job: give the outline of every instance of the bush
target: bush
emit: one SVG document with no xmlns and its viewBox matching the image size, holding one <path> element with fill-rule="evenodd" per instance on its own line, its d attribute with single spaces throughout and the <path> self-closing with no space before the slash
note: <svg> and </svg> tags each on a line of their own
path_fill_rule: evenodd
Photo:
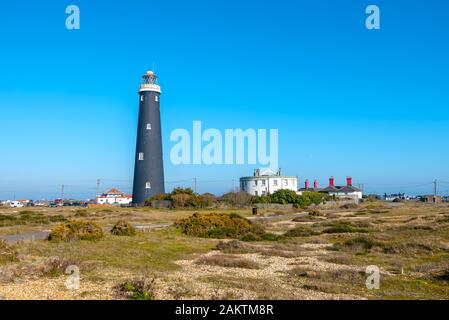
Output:
<svg viewBox="0 0 449 320">
<path fill-rule="evenodd" d="M 347 210 L 352 209 L 357 209 L 358 207 L 358 205 L 354 203 L 346 203 L 348 204 L 341 205 L 340 208 L 341 209 Z"/>
<path fill-rule="evenodd" d="M 297 227 L 288 231 L 283 235 L 286 237 L 306 237 L 310 236 L 319 235 L 320 233 L 315 231 L 308 227 L 307 227 L 299 226 L 301 227 Z"/>
<path fill-rule="evenodd" d="M 237 256 L 232 255 L 218 254 L 219 255 L 204 256 L 195 261 L 195 264 L 202 265 L 208 265 L 232 268 L 259 269 L 259 264 L 254 261 L 244 258 Z"/>
<path fill-rule="evenodd" d="M 315 209 L 316 210 L 311 210 L 308 214 L 308 215 L 313 217 L 324 216 L 319 210 Z"/>
<path fill-rule="evenodd" d="M 308 200 L 311 204 L 318 205 L 322 204 L 326 199 L 326 195 L 322 193 L 316 192 L 304 192 L 301 197 L 302 197 Z"/>
<path fill-rule="evenodd" d="M 344 249 L 352 251 L 361 252 L 367 252 L 371 250 L 372 248 L 377 247 L 381 247 L 385 246 L 381 243 L 365 237 L 358 237 L 356 238 L 350 239 L 346 241 L 342 244 L 334 244 L 332 248 L 335 250 L 339 250 Z"/>
<path fill-rule="evenodd" d="M 14 262 L 18 261 L 18 252 L 9 246 L 4 240 L 0 240 L 0 263 Z"/>
<path fill-rule="evenodd" d="M 224 252 L 230 253 L 237 252 L 241 252 L 245 250 L 246 246 L 246 245 L 237 240 L 234 240 L 226 242 L 221 241 L 217 244 L 216 249 L 217 249 Z"/>
<path fill-rule="evenodd" d="M 271 195 L 264 195 L 262 196 L 257 196 L 253 197 L 252 202 L 252 203 L 259 204 L 267 204 L 272 203 Z"/>
<path fill-rule="evenodd" d="M 151 206 L 153 201 L 171 201 L 173 207 L 178 208 L 183 208 L 187 207 L 192 208 L 206 208 L 211 207 L 217 202 L 217 198 L 213 194 L 207 193 L 201 195 L 197 194 L 190 188 L 181 188 L 177 187 L 169 194 L 159 194 L 145 200 L 145 206 Z"/>
<path fill-rule="evenodd" d="M 118 236 L 132 236 L 136 235 L 136 230 L 132 225 L 125 221 L 120 221 L 116 223 L 111 230 L 111 234 Z"/>
<path fill-rule="evenodd" d="M 293 204 L 295 207 L 304 209 L 308 207 L 313 204 L 316 205 L 322 204 L 326 200 L 326 195 L 321 193 L 315 192 L 305 192 L 301 195 L 297 195 L 295 191 L 289 190 L 283 190 L 285 189 L 277 191 L 271 195 L 262 196 L 253 198 L 253 203 L 264 203 L 289 204 Z"/>
<path fill-rule="evenodd" d="M 75 211 L 75 215 L 73 216 L 78 217 L 86 217 L 90 214 L 89 213 L 87 210 L 83 209 L 79 209 Z"/>
<path fill-rule="evenodd" d="M 368 231 L 367 227 L 356 226 L 346 221 L 339 221 L 341 222 L 336 222 L 332 224 L 329 225 L 331 226 L 327 228 L 322 232 L 325 233 L 329 234 L 342 233 L 367 233 Z"/>
<path fill-rule="evenodd" d="M 93 222 L 83 221 L 78 221 L 74 220 L 63 224 L 52 229 L 50 234 L 48 238 L 49 241 L 61 241 L 68 242 L 80 240 L 89 240 L 93 241 L 101 239 L 104 235 L 102 228 L 97 224 Z"/>
<path fill-rule="evenodd" d="M 246 192 L 242 191 L 238 191 L 240 192 L 230 192 L 226 194 L 225 194 L 221 197 L 221 201 L 234 206 L 243 207 L 250 205 L 253 201 L 253 196 L 252 196 Z"/>
<path fill-rule="evenodd" d="M 42 224 L 49 224 L 53 222 L 62 222 L 67 220 L 63 215 L 47 216 L 39 212 L 35 212 L 27 210 L 19 212 L 19 215 L 0 215 L 0 227 L 7 226 L 19 225 Z"/>
<path fill-rule="evenodd" d="M 118 290 L 120 294 L 126 298 L 133 300 L 155 300 L 155 277 L 149 282 L 145 277 L 144 279 L 134 280 L 130 280 L 123 283 L 118 286 Z"/>
<path fill-rule="evenodd" d="M 297 202 L 298 194 L 297 196 L 296 192 L 290 190 L 282 189 L 283 190 L 279 190 L 272 194 L 271 199 L 273 203 L 282 204 L 293 204 Z"/>
<path fill-rule="evenodd" d="M 185 235 L 194 236 L 205 238 L 214 238 L 219 239 L 228 238 L 239 239 L 247 241 L 254 241 L 263 240 L 263 238 L 266 234 L 264 229 L 261 225 L 253 223 L 247 219 L 242 217 L 237 214 L 220 214 L 214 213 L 205 215 L 201 215 L 196 213 L 188 218 L 179 220 L 175 223 L 175 227 L 180 228 Z"/>
</svg>

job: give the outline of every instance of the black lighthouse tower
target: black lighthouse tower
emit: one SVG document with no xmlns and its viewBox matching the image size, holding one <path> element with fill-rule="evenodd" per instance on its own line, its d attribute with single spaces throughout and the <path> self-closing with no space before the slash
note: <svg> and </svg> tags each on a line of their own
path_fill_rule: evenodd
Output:
<svg viewBox="0 0 449 320">
<path fill-rule="evenodd" d="M 160 103 L 161 89 L 157 81 L 157 76 L 151 70 L 142 76 L 143 80 L 139 92 L 140 100 L 139 117 L 137 139 L 135 166 L 133 189 L 133 205 L 142 205 L 146 199 L 158 194 L 165 193 L 162 148 L 161 121 L 160 116 Z"/>
</svg>

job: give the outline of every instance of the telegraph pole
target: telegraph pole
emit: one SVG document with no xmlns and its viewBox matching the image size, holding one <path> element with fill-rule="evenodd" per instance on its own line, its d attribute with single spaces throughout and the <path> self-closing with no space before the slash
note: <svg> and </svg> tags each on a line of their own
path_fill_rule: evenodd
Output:
<svg viewBox="0 0 449 320">
<path fill-rule="evenodd" d="M 99 195 L 100 181 L 100 179 L 97 179 L 96 188 L 96 199 Z"/>
<path fill-rule="evenodd" d="M 232 182 L 233 186 L 232 190 L 234 201 L 234 206 L 236 206 L 236 202 L 237 198 L 236 200 L 237 196 L 235 186 L 235 179 L 232 179 Z"/>
<path fill-rule="evenodd" d="M 434 185 L 434 189 L 433 193 L 436 198 L 437 192 L 437 180 L 435 179 L 433 183 Z"/>
<path fill-rule="evenodd" d="M 64 203 L 64 199 L 63 201 L 64 197 L 64 185 L 62 185 L 61 188 L 61 204 L 63 207 Z"/>
<path fill-rule="evenodd" d="M 194 181 L 194 192 L 196 195 L 197 191 L 197 179 L 195 176 Z"/>
</svg>

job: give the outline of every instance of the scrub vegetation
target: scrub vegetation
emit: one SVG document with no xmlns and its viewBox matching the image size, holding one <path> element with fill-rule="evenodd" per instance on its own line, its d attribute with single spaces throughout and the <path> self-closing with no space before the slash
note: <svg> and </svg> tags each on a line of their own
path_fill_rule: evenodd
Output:
<svg viewBox="0 0 449 320">
<path fill-rule="evenodd" d="M 448 204 L 430 205 L 413 202 L 394 203 L 368 202 L 360 205 L 342 206 L 314 205 L 313 209 L 259 209 L 258 216 L 253 216 L 251 207 L 193 209 L 189 207 L 168 209 L 107 207 L 79 209 L 67 208 L 30 209 L 19 211 L 8 208 L 0 208 L 0 237 L 9 241 L 0 241 L 0 294 L 7 299 L 133 299 L 137 300 L 160 299 L 449 299 L 449 208 Z M 373 265 L 379 267 L 381 274 L 379 291 L 366 289 L 366 268 Z M 80 290 L 67 290 L 64 284 L 68 276 L 65 272 L 69 266 L 77 266 L 81 274 Z M 17 241 L 15 236 L 35 232 L 49 232 L 48 240 L 36 241 Z"/>
</svg>

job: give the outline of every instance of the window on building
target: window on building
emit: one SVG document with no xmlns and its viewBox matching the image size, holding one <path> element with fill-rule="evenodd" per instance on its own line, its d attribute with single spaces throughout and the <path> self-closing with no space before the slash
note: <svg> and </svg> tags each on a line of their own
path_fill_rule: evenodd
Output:
<svg viewBox="0 0 449 320">
<path fill-rule="evenodd" d="M 260 181 L 256 180 L 255 181 L 255 186 L 258 186 L 258 182 Z"/>
<path fill-rule="evenodd" d="M 276 178 L 274 181 L 273 179 L 273 184 L 274 186 L 278 186 L 278 181 Z"/>
<path fill-rule="evenodd" d="M 142 152 L 140 153 L 139 153 L 138 157 L 139 161 L 143 161 L 144 159 L 144 153 Z"/>
<path fill-rule="evenodd" d="M 255 191 L 255 196 L 258 196 L 258 191 Z"/>
<path fill-rule="evenodd" d="M 152 130 L 152 128 L 151 124 L 147 124 L 146 130 L 147 129 L 148 130 Z"/>
<path fill-rule="evenodd" d="M 262 180 L 262 186 L 266 186 L 266 180 Z"/>
<path fill-rule="evenodd" d="M 288 180 L 285 179 L 284 182 L 284 186 L 288 186 Z"/>
<path fill-rule="evenodd" d="M 140 100 L 142 103 L 144 100 L 144 96 L 142 94 Z"/>
<path fill-rule="evenodd" d="M 146 182 L 146 189 L 151 189 L 151 183 L 150 182 Z"/>
</svg>

